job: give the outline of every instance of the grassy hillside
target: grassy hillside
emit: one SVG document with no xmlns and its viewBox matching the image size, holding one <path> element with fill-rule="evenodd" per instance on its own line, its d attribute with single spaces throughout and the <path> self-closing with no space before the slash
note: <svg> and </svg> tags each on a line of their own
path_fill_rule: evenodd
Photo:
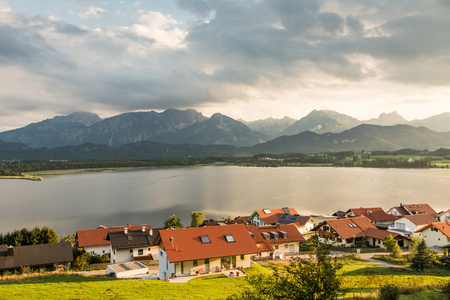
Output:
<svg viewBox="0 0 450 300">
<path fill-rule="evenodd" d="M 116 279 L 104 276 L 85 276 L 70 274 L 54 274 L 45 276 L 32 277 L 24 279 L 17 279 L 6 281 L 4 277 L 0 282 L 0 299 L 151 299 L 201 299 L 224 299 L 231 294 L 236 293 L 247 285 L 245 277 L 227 278 L 223 275 L 217 275 L 197 278 L 185 283 L 172 283 L 156 280 L 130 279 Z M 430 269 L 423 274 L 419 274 L 403 268 L 381 268 L 375 264 L 352 258 L 344 258 L 344 267 L 340 273 L 343 278 L 343 285 L 348 289 L 347 300 L 354 296 L 367 299 L 375 299 L 378 289 L 385 284 L 391 284 L 408 289 L 409 295 L 402 295 L 402 299 L 426 299 L 435 295 L 440 298 L 440 291 L 438 287 L 450 281 L 450 270 Z M 266 267 L 257 266 L 247 271 L 248 275 L 271 272 Z"/>
</svg>

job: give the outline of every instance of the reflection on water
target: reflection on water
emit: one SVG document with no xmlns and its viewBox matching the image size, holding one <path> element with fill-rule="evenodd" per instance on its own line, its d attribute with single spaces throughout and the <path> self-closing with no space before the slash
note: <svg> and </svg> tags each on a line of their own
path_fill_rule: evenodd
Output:
<svg viewBox="0 0 450 300">
<path fill-rule="evenodd" d="M 413 170 L 407 169 L 318 168 L 251 168 L 226 166 L 123 171 L 57 176 L 45 176 L 43 182 L 36 182 L 17 180 L 0 180 L 2 210 L 0 214 L 0 232 L 6 232 L 17 228 L 47 225 L 54 226 L 59 235 L 75 233 L 77 229 L 95 228 L 100 225 L 111 226 L 117 225 L 150 223 L 155 227 L 161 227 L 165 219 L 174 213 L 181 218 L 185 226 L 190 225 L 190 215 L 192 211 L 200 210 L 206 213 L 207 218 L 219 218 L 231 216 L 248 215 L 256 209 L 289 206 L 296 208 L 302 214 L 330 214 L 338 210 L 345 210 L 352 207 L 369 207 L 380 206 L 386 210 L 391 207 L 400 203 L 428 203 L 438 211 L 449 208 L 446 190 L 450 182 L 450 171 L 443 169 Z"/>
</svg>

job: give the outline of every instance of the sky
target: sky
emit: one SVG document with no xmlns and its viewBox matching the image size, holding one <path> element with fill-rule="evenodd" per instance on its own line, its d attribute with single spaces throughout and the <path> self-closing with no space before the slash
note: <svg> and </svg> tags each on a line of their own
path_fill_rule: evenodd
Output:
<svg viewBox="0 0 450 300">
<path fill-rule="evenodd" d="M 371 1 L 349 0 L 164 0 L 121 1 L 113 0 L 0 0 L 0 131 L 22 127 L 30 123 L 79 111 L 93 112 L 104 118 L 126 112 L 193 108 L 207 116 L 219 112 L 235 119 L 251 120 L 288 117 L 299 119 L 313 110 L 329 109 L 364 120 L 377 117 L 380 113 L 396 111 L 408 120 L 419 119 L 450 111 L 450 0 L 385 0 Z"/>
</svg>

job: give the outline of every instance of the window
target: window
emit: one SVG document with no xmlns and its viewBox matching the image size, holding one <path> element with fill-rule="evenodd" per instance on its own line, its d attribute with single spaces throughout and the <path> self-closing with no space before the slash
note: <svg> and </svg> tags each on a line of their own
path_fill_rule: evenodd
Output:
<svg viewBox="0 0 450 300">
<path fill-rule="evenodd" d="M 241 255 L 240 258 L 242 260 L 244 260 L 244 255 Z"/>
<path fill-rule="evenodd" d="M 262 232 L 262 234 L 266 240 L 270 240 L 270 234 L 266 232 Z"/>
<path fill-rule="evenodd" d="M 105 251 L 105 250 L 103 250 L 102 252 L 104 255 Z"/>
<path fill-rule="evenodd" d="M 200 236 L 201 242 L 204 244 L 211 243 L 211 242 L 208 235 L 203 235 L 205 236 Z"/>
<path fill-rule="evenodd" d="M 284 231 L 280 231 L 281 236 L 286 239 L 288 238 L 288 233 Z"/>
<path fill-rule="evenodd" d="M 300 216 L 301 215 L 295 214 L 291 217 L 291 220 L 297 220 Z"/>
<path fill-rule="evenodd" d="M 278 250 L 279 248 L 279 246 L 277 245 L 275 245 L 275 249 Z"/>
<path fill-rule="evenodd" d="M 235 240 L 233 236 L 234 235 L 228 234 L 224 236 L 226 237 L 225 238 L 229 244 L 230 243 L 235 242 Z"/>
<path fill-rule="evenodd" d="M 194 260 L 193 262 L 193 266 L 198 266 L 198 260 Z"/>
<path fill-rule="evenodd" d="M 249 232 L 250 236 L 254 239 L 254 234 L 251 232 Z"/>
<path fill-rule="evenodd" d="M 286 243 L 284 248 L 287 249 L 289 248 L 289 245 L 287 244 Z"/>
<path fill-rule="evenodd" d="M 323 231 L 329 231 L 329 227 L 327 226 L 323 226 Z"/>
<path fill-rule="evenodd" d="M 290 209 L 287 207 L 283 207 L 282 210 L 286 213 L 290 213 Z"/>
<path fill-rule="evenodd" d="M 143 249 L 138 249 L 138 255 L 143 255 Z"/>
<path fill-rule="evenodd" d="M 285 219 L 290 215 L 288 213 L 284 213 L 281 217 L 281 219 Z"/>
<path fill-rule="evenodd" d="M 133 253 L 133 251 L 134 250 L 130 249 L 130 253 Z"/>
<path fill-rule="evenodd" d="M 273 231 L 271 232 L 270 232 L 274 239 L 278 239 L 279 237 L 278 233 Z"/>
<path fill-rule="evenodd" d="M 263 209 L 263 212 L 266 214 L 271 214 L 271 211 L 268 209 Z"/>
</svg>

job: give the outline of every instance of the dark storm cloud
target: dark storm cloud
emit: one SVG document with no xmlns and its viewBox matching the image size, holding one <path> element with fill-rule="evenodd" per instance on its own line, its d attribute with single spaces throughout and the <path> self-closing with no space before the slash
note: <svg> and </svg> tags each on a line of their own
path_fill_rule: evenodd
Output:
<svg viewBox="0 0 450 300">
<path fill-rule="evenodd" d="M 245 88 L 275 91 L 293 89 L 307 84 L 312 77 L 321 82 L 321 74 L 340 80 L 355 82 L 380 76 L 385 80 L 405 83 L 444 84 L 450 80 L 449 64 L 450 42 L 449 6 L 440 1 L 351 1 L 281 0 L 241 1 L 221 0 L 179 1 L 178 6 L 200 18 L 188 24 L 186 38 L 180 37 L 180 45 L 176 46 L 172 39 L 169 44 L 163 35 L 179 25 L 175 22 L 153 29 L 155 16 L 139 23 L 139 27 L 115 27 L 87 30 L 63 22 L 15 15 L 16 22 L 0 26 L 0 63 L 21 66 L 33 74 L 45 75 L 42 86 L 74 100 L 74 106 L 99 104 L 123 110 L 167 108 L 172 107 L 194 107 L 203 103 L 250 99 Z M 55 97 L 54 102 L 58 106 L 60 100 Z"/>
</svg>

